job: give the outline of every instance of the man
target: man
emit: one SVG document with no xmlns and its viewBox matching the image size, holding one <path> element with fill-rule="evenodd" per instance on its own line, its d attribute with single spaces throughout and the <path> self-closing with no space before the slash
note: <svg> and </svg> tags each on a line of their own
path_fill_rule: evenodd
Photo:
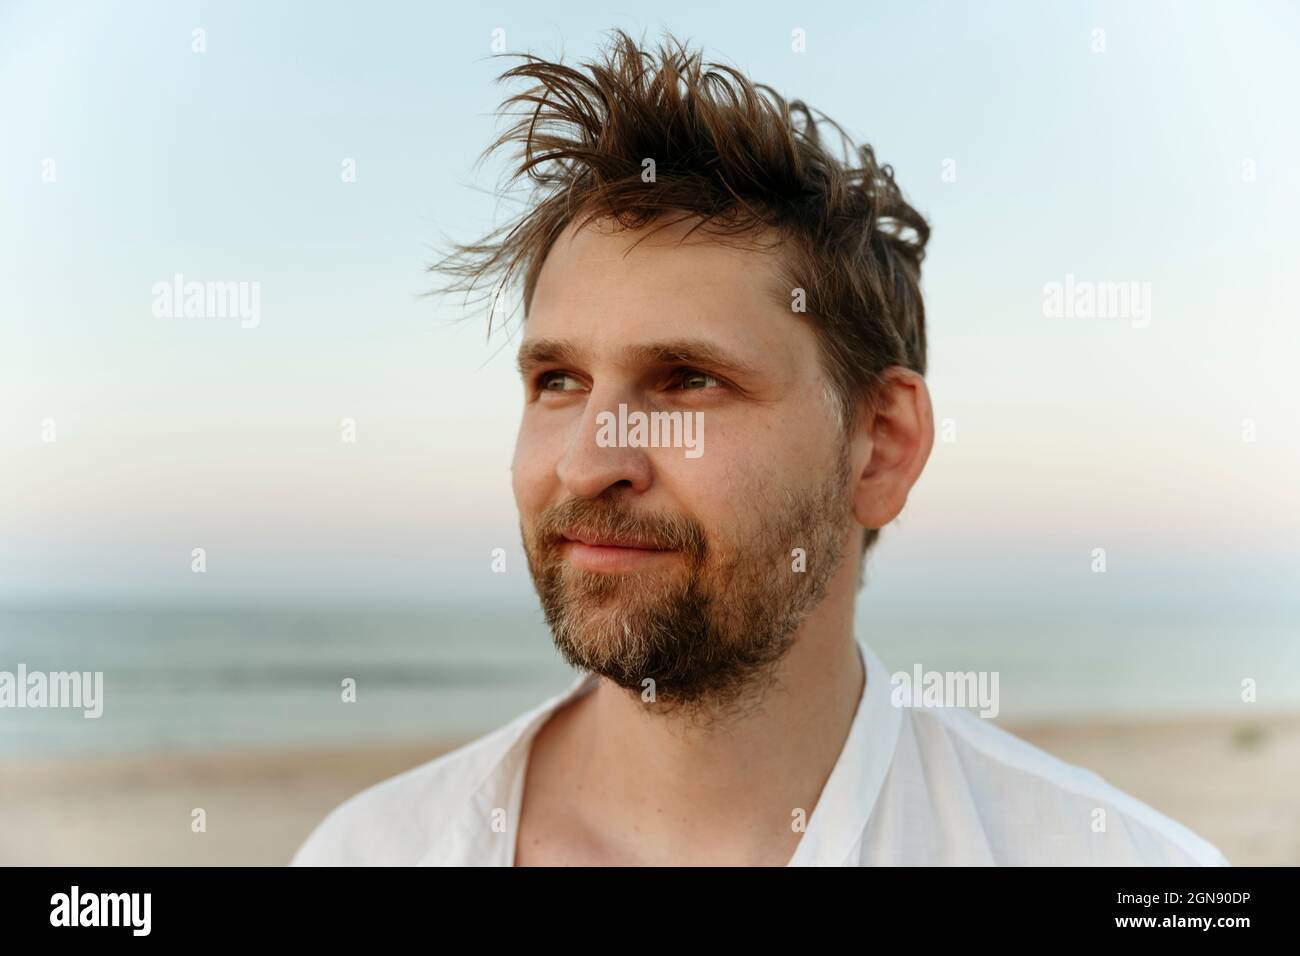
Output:
<svg viewBox="0 0 1300 956">
<path fill-rule="evenodd" d="M 569 688 L 483 739 L 368 789 L 333 811 L 293 858 L 297 864 L 570 865 L 1227 864 L 1216 848 L 1085 770 L 1062 763 L 959 707 L 917 708 L 895 699 L 885 667 L 854 634 L 854 604 L 866 551 L 901 510 L 931 451 L 933 428 L 919 272 L 929 228 L 866 146 L 841 159 L 826 147 L 808 109 L 671 43 L 651 57 L 621 32 L 605 57 L 582 72 L 531 57 L 505 76 L 532 78 L 536 85 L 506 102 L 528 107 L 517 124 L 491 148 L 513 141 L 538 194 L 517 223 L 441 263 L 469 290 L 484 276 L 523 277 L 524 332 L 518 357 L 526 397 L 512 475 L 530 570 L 559 651 L 582 673 Z"/>
</svg>

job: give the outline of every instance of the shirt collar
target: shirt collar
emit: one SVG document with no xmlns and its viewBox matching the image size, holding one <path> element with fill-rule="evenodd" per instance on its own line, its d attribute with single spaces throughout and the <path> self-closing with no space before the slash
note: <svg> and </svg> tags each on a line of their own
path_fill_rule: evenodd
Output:
<svg viewBox="0 0 1300 956">
<path fill-rule="evenodd" d="M 866 674 L 863 690 L 839 757 L 825 785 L 789 866 L 843 866 L 865 829 L 893 759 L 902 717 L 898 708 L 891 705 L 889 675 L 875 653 L 860 639 L 857 644 Z M 567 703 L 596 688 L 600 678 L 592 673 L 581 673 L 567 687 L 482 740 L 485 769 L 473 783 L 469 801 L 457 818 L 428 821 L 440 831 L 422 865 L 512 865 L 526 767 L 532 739 L 551 714 Z M 494 814 L 503 825 L 493 827 Z"/>
<path fill-rule="evenodd" d="M 477 780 L 473 781 L 469 799 L 463 808 L 443 819 L 427 821 L 439 831 L 420 865 L 465 866 L 511 866 L 513 861 L 524 779 L 531 743 L 537 732 L 554 711 L 598 686 L 599 678 L 595 673 L 583 672 L 573 679 L 568 688 L 552 696 L 480 741 L 483 748 Z M 501 819 L 501 826 L 493 826 L 496 817 Z"/>
<path fill-rule="evenodd" d="M 863 691 L 842 750 L 815 808 L 789 866 L 842 866 L 864 832 L 892 762 L 902 721 L 901 711 L 890 700 L 890 679 L 884 665 L 869 647 L 859 640 L 858 646 L 866 674 Z"/>
</svg>

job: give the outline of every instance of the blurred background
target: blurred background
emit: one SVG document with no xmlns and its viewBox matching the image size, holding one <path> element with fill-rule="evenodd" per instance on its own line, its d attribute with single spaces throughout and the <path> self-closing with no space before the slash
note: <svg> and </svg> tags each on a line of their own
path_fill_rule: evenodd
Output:
<svg viewBox="0 0 1300 956">
<path fill-rule="evenodd" d="M 1001 726 L 1102 776 L 1217 844 L 1233 863 L 1300 864 L 1300 329 L 1295 302 L 1300 11 L 1288 2 L 740 4 L 707 8 L 670 0 L 640 13 L 580 0 L 558 10 L 535 4 L 3 3 L 0 16 L 0 671 L 103 671 L 104 711 L 0 708 L 0 864 L 285 863 L 318 819 L 352 793 L 501 725 L 570 681 L 539 614 L 521 548 L 508 471 L 521 400 L 511 339 L 456 299 L 424 296 L 439 280 L 424 271 L 446 239 L 473 240 L 512 215 L 523 197 L 498 194 L 505 161 L 474 162 L 498 131 L 500 51 L 585 60 L 616 25 L 654 42 L 664 30 L 827 114 L 875 149 L 934 229 L 924 275 L 938 444 L 902 518 L 881 536 L 860 602 L 859 633 L 891 668 L 998 670 Z M 157 287 L 176 278 L 255 287 L 257 310 L 220 317 L 159 315 Z M 1054 312 L 1051 289 L 1133 282 L 1151 296 L 1144 316 Z M 341 701 L 343 679 L 356 680 L 356 702 Z"/>
</svg>

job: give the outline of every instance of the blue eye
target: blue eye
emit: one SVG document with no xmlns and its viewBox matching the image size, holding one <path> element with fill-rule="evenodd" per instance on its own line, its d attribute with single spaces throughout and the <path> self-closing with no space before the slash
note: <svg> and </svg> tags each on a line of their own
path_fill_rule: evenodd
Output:
<svg viewBox="0 0 1300 956">
<path fill-rule="evenodd" d="M 689 369 L 683 371 L 679 377 L 679 383 L 685 390 L 697 390 L 716 386 L 720 384 L 716 378 L 706 373 Z"/>
<path fill-rule="evenodd" d="M 574 382 L 573 377 L 567 373 L 559 371 L 551 371 L 545 373 L 539 377 L 538 383 L 540 391 L 551 391 L 553 392 L 573 390 L 564 386 L 564 381 Z"/>
<path fill-rule="evenodd" d="M 682 369 L 673 374 L 672 383 L 677 389 L 694 391 L 721 387 L 723 383 L 713 375 L 694 369 Z M 538 375 L 536 379 L 536 387 L 538 391 L 556 393 L 582 389 L 582 383 L 570 373 L 560 370 L 551 370 Z"/>
</svg>

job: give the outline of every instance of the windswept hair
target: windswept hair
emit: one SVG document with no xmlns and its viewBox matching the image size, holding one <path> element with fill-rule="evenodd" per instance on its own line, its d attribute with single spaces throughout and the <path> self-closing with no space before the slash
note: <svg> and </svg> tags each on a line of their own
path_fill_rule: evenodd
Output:
<svg viewBox="0 0 1300 956">
<path fill-rule="evenodd" d="M 776 236 L 779 279 L 770 292 L 783 308 L 803 308 L 819 337 L 825 369 L 839 399 L 842 424 L 852 422 L 860 399 L 875 400 L 880 373 L 895 364 L 925 373 L 926 345 L 920 270 L 930 226 L 903 198 L 890 166 L 878 164 L 870 145 L 857 146 L 838 124 L 798 100 L 787 101 L 768 85 L 755 83 L 732 67 L 710 62 L 669 36 L 654 53 L 643 49 L 620 29 L 602 55 L 575 68 L 527 54 L 498 79 L 532 81 L 529 87 L 504 101 L 500 113 L 518 119 L 482 153 L 484 159 L 506 145 L 516 147 L 510 184 L 531 183 L 532 193 L 525 212 L 478 242 L 457 246 L 431 269 L 453 278 L 445 290 L 470 292 L 491 281 L 492 310 L 521 276 L 525 319 L 545 257 L 559 234 L 571 223 L 611 219 L 626 228 L 639 228 L 668 217 L 657 229 L 691 217 L 721 241 L 744 243 L 758 236 Z M 838 135 L 840 150 L 834 153 L 823 140 L 822 125 Z M 654 160 L 654 181 L 642 179 L 647 160 Z M 867 531 L 868 548 L 877 533 Z"/>
</svg>

